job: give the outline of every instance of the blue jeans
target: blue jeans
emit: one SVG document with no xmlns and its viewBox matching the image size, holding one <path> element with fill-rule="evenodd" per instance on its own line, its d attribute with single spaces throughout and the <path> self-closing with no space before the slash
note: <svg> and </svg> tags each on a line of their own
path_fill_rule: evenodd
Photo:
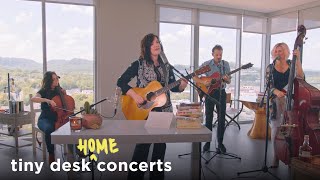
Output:
<svg viewBox="0 0 320 180">
<path fill-rule="evenodd" d="M 40 130 L 42 130 L 45 134 L 45 141 L 47 146 L 47 150 L 50 154 L 54 153 L 54 146 L 55 145 L 51 144 L 51 133 L 55 131 L 55 122 L 51 120 L 44 118 L 39 118 L 38 122 L 38 126 Z"/>
</svg>

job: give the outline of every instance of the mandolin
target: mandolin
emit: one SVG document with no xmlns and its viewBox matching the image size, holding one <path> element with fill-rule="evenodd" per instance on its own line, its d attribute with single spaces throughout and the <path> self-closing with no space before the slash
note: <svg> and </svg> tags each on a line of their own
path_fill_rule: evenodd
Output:
<svg viewBox="0 0 320 180">
<path fill-rule="evenodd" d="M 175 87 L 179 85 L 181 80 L 178 80 L 164 87 L 157 81 L 151 81 L 146 87 L 142 88 L 132 88 L 136 93 L 145 99 L 144 103 L 138 106 L 132 97 L 127 95 L 122 95 L 121 99 L 122 103 L 122 110 L 127 120 L 145 120 L 148 116 L 149 112 L 156 107 L 161 107 L 166 104 L 167 100 L 167 97 L 166 92 Z M 199 75 L 207 72 L 211 70 L 209 66 L 205 66 L 190 74 L 185 78 L 189 79 L 196 75 Z"/>
</svg>

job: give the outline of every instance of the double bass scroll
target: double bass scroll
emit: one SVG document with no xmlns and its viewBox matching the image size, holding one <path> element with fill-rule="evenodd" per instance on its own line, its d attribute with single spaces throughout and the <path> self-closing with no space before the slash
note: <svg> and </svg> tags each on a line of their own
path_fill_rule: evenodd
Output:
<svg viewBox="0 0 320 180">
<path fill-rule="evenodd" d="M 292 109 L 292 101 L 293 95 L 292 97 L 293 91 L 293 82 L 295 77 L 296 59 L 297 57 L 294 55 L 293 55 L 291 64 L 289 78 L 288 82 L 287 97 L 286 109 L 287 111 L 291 111 Z M 305 37 L 306 33 L 306 29 L 304 25 L 299 25 L 298 30 L 298 35 L 295 41 L 294 48 L 294 50 L 298 49 L 302 49 L 303 45 L 303 40 Z"/>
</svg>

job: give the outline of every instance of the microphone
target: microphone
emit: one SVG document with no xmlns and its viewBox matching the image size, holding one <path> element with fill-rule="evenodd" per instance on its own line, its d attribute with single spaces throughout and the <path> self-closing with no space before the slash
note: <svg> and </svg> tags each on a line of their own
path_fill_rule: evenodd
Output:
<svg viewBox="0 0 320 180">
<path fill-rule="evenodd" d="M 278 60 L 280 60 L 280 56 L 278 56 L 273 60 L 273 64 Z"/>
<path fill-rule="evenodd" d="M 117 112 L 117 109 L 119 101 L 119 96 L 121 92 L 121 91 L 120 87 L 116 87 L 114 97 L 114 106 L 113 104 L 114 108 L 114 114 L 118 113 Z"/>
</svg>

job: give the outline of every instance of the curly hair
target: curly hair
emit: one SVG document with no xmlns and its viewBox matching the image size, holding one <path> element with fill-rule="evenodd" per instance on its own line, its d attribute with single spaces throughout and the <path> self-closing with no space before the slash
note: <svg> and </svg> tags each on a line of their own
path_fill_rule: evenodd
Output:
<svg viewBox="0 0 320 180">
<path fill-rule="evenodd" d="M 59 78 L 55 72 L 51 71 L 47 71 L 44 75 L 42 82 L 42 86 L 41 88 L 45 90 L 50 90 L 51 88 L 51 86 L 53 82 L 52 76 L 53 74 L 57 76 Z"/>
<path fill-rule="evenodd" d="M 288 59 L 290 55 L 290 51 L 288 45 L 286 43 L 282 42 L 281 43 L 277 43 L 273 48 L 271 52 L 272 59 L 275 59 L 276 57 L 276 53 L 275 55 L 276 48 L 281 47 L 283 50 L 285 55 L 285 59 Z"/>
</svg>

